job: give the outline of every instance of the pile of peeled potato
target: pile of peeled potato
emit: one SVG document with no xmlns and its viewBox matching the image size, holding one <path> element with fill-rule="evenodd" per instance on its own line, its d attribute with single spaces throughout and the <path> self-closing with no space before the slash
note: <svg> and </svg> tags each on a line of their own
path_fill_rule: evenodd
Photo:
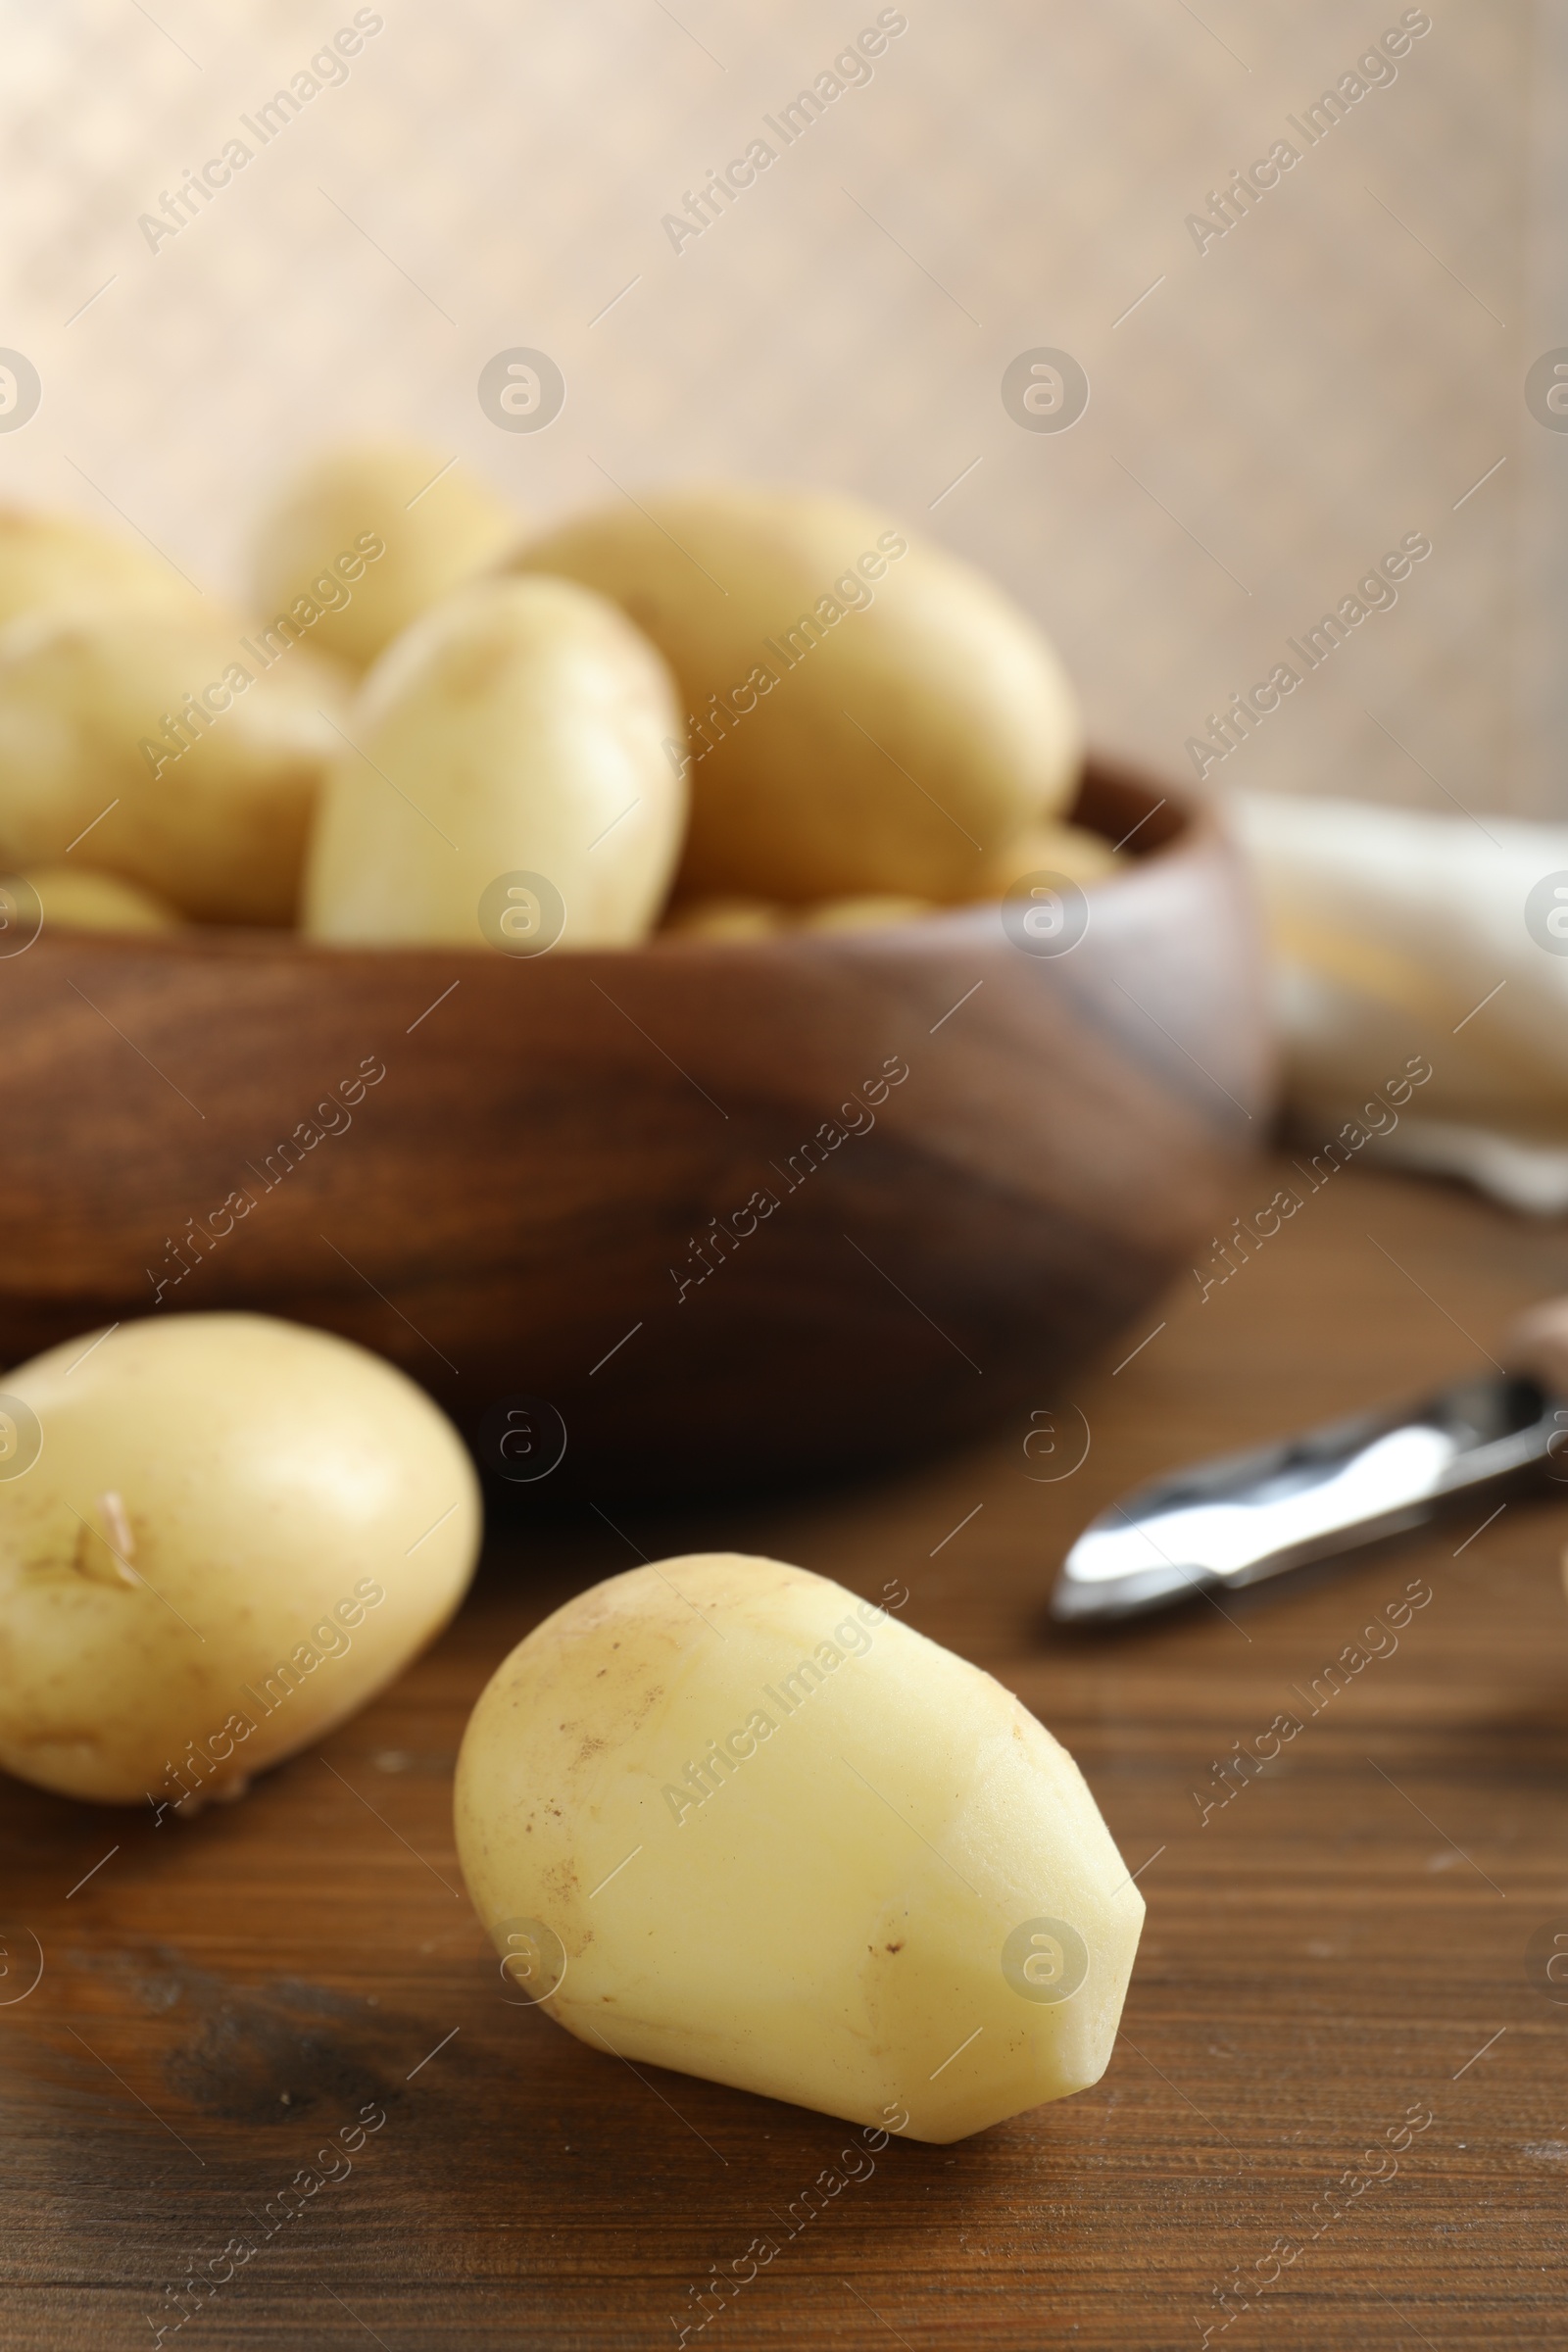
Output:
<svg viewBox="0 0 1568 2352">
<path fill-rule="evenodd" d="M 283 926 L 338 943 L 497 943 L 480 906 L 502 877 L 544 876 L 564 911 L 541 945 L 628 946 L 658 930 L 740 941 L 792 927 L 841 930 L 1002 896 L 1020 875 L 1046 869 L 1087 884 L 1111 868 L 1109 846 L 1064 820 L 1082 769 L 1082 720 L 1060 662 L 1027 616 L 975 570 L 855 501 L 786 489 L 698 489 L 619 502 L 535 536 L 491 488 L 420 447 L 378 443 L 326 455 L 290 486 L 256 533 L 248 612 L 224 610 L 156 554 L 66 516 L 0 511 L 0 888 L 30 887 L 50 923 L 145 932 L 187 922 Z"/>
</svg>

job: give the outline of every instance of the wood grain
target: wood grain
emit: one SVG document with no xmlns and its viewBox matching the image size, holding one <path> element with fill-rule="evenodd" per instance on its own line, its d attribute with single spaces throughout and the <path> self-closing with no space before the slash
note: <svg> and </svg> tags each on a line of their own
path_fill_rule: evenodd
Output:
<svg viewBox="0 0 1568 2352">
<path fill-rule="evenodd" d="M 1113 839 L 1137 827 L 1131 869 L 1096 889 L 1088 935 L 1059 959 L 1018 952 L 994 909 L 961 910 L 884 933 L 786 936 L 737 947 L 673 938 L 620 954 L 328 950 L 263 933 L 118 940 L 55 933 L 0 964 L 8 1115 L 0 1136 L 0 1354 L 13 1361 L 99 1324 L 154 1310 L 257 1307 L 360 1338 L 428 1384 L 471 1433 L 497 1399 L 519 1392 L 551 1400 L 571 1432 L 566 1478 L 646 1492 L 863 1463 L 993 1420 L 1029 1385 L 1127 1325 L 1209 1224 L 1237 1162 L 1253 1149 L 1273 1081 L 1250 900 L 1235 853 L 1179 792 L 1100 763 L 1081 812 Z"/>
<path fill-rule="evenodd" d="M 145 2343 L 183 2263 L 261 2230 L 264 2206 L 368 2100 L 387 2114 L 340 2184 L 321 2189 L 174 2338 L 204 2352 L 331 2352 L 374 2339 L 394 2352 L 656 2352 L 703 2280 L 767 2233 L 779 2251 L 694 2344 L 854 2352 L 888 2346 L 1159 2352 L 1199 2343 L 1237 2266 L 1255 2282 L 1278 2238 L 1300 2248 L 1272 2294 L 1211 2342 L 1319 2352 L 1561 2346 L 1564 2333 L 1565 2034 L 1529 1940 L 1567 1925 L 1568 1613 L 1558 1570 L 1568 1514 L 1549 1499 L 1424 1532 L 1291 1585 L 1091 1639 L 1048 1627 L 1043 1608 L 1055 1559 L 1087 1517 L 1143 1475 L 1477 1367 L 1515 1308 L 1568 1288 L 1568 1227 L 1522 1222 L 1457 1193 L 1352 1166 L 1335 1177 L 1254 1259 L 1200 1305 L 1190 1274 L 1147 1312 L 1159 1334 L 1120 1372 L 1121 1345 L 1070 1387 L 1032 1390 L 994 1437 L 880 1483 L 668 1511 L 618 1502 L 495 1530 L 480 1587 L 442 1643 L 369 1712 L 262 1783 L 244 1803 L 177 1829 L 0 1784 L 0 1873 L 11 1977 L 0 1981 L 0 2345 L 25 2352 L 90 2352 Z M 825 2119 L 597 2055 L 506 1999 L 455 1874 L 449 1780 L 466 1711 L 494 1663 L 548 1607 L 636 1556 L 732 1544 L 799 1560 L 869 1593 L 903 1577 L 911 1622 L 1001 1675 L 1077 1754 L 1151 1906 L 1119 2045 L 1098 2088 L 949 2149 L 894 2144 L 789 2237 L 788 2211 L 854 2136 Z M 1301 1693 L 1417 1578 L 1433 1599 L 1314 1715 Z M 1292 1708 L 1304 1724 L 1278 1763 L 1200 1822 L 1215 1764 Z M 1417 2103 L 1433 2116 L 1390 2177 L 1326 2221 L 1320 2200 Z M 1093 1437 L 1083 1465 L 1052 1484 L 1031 1411 L 1050 1416 L 1074 1460 L 1078 1407 Z M 1227 1207 L 1250 1218 L 1289 1166 L 1244 1177 Z"/>
</svg>

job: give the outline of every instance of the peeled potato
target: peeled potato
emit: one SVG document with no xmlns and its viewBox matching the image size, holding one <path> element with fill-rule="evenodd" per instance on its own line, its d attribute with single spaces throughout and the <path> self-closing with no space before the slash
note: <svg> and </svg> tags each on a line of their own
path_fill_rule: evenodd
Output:
<svg viewBox="0 0 1568 2352">
<path fill-rule="evenodd" d="M 725 941 L 737 941 L 772 936 L 787 927 L 789 910 L 760 900 L 732 897 L 713 897 L 683 902 L 667 912 L 662 928 L 667 933 Z"/>
<path fill-rule="evenodd" d="M 876 892 L 953 901 L 973 895 L 984 859 L 1034 817 L 1054 811 L 1071 797 L 1081 760 L 1083 725 L 1061 663 L 1026 615 L 987 579 L 939 548 L 912 542 L 880 513 L 854 501 L 786 490 L 698 489 L 588 515 L 527 544 L 512 559 L 515 569 L 564 574 L 615 599 L 671 662 L 691 719 L 692 824 L 680 880 L 683 892 L 740 894 L 800 902 Z"/>
<path fill-rule="evenodd" d="M 687 791 L 662 746 L 679 726 L 668 673 L 656 652 L 610 603 L 563 580 L 510 579 L 472 583 L 410 628 L 375 667 L 353 717 L 355 744 L 333 766 L 322 799 L 308 868 L 303 927 L 317 937 L 367 942 L 440 940 L 536 951 L 564 936 L 568 946 L 622 945 L 645 936 L 663 902 L 679 845 Z"/>
<path fill-rule="evenodd" d="M 86 867 L 53 866 L 36 867 L 24 876 L 0 877 L 0 894 L 20 883 L 35 895 L 40 905 L 44 926 L 123 933 L 151 933 L 179 928 L 182 920 L 175 910 L 154 894 L 115 876 Z"/>
<path fill-rule="evenodd" d="M 535 1999 L 590 2045 L 873 2125 L 902 2107 L 913 2137 L 944 2143 L 1097 2082 L 1109 2060 L 1145 1908 L 1074 1762 L 1014 1697 L 988 1676 L 830 1581 L 770 1559 L 708 1553 L 645 1567 L 604 1582 L 547 1618 L 502 1664 L 477 1702 L 458 1759 L 456 1821 L 460 1862 L 514 1997 Z"/>
<path fill-rule="evenodd" d="M 712 897 L 680 902 L 665 917 L 662 927 L 666 933 L 734 941 L 775 936 L 783 930 L 847 931 L 895 926 L 934 911 L 930 901 L 887 894 L 867 894 L 862 896 L 822 902 L 803 908 L 740 897 Z"/>
<path fill-rule="evenodd" d="M 1117 870 L 1117 858 L 1108 840 L 1084 828 L 1064 821 L 1033 825 L 1008 844 L 1004 851 L 988 861 L 974 891 L 975 898 L 1001 898 L 1020 878 L 1036 872 L 1052 872 L 1064 875 L 1084 888 Z"/>
<path fill-rule="evenodd" d="M 189 612 L 199 608 L 199 592 L 158 554 L 103 531 L 74 515 L 0 507 L 0 625 L 27 612 L 79 612 L 106 607 L 125 612 Z"/>
<path fill-rule="evenodd" d="M 869 894 L 827 901 L 802 911 L 799 927 L 816 931 L 833 932 L 887 927 L 912 921 L 935 910 L 929 900 L 891 894 Z"/>
<path fill-rule="evenodd" d="M 308 824 L 326 760 L 344 742 L 332 721 L 342 697 L 342 675 L 305 644 L 292 644 L 270 664 L 235 619 L 105 614 L 14 622 L 0 637 L 0 865 L 21 870 L 60 862 L 78 841 L 91 864 L 160 893 L 194 919 L 279 925 L 294 916 Z"/>
<path fill-rule="evenodd" d="M 319 1738 L 390 1681 L 451 1616 L 472 1573 L 481 1524 L 476 1479 L 466 1452 L 445 1417 L 403 1373 L 348 1341 L 254 1314 L 209 1313 L 145 1320 L 53 1348 L 4 1377 L 0 1398 L 0 1766 L 42 1787 L 91 1801 L 169 1804 L 188 1814 L 208 1796 L 237 1796 L 255 1772 Z"/>
<path fill-rule="evenodd" d="M 517 513 L 490 487 L 441 451 L 416 444 L 388 442 L 354 446 L 325 453 L 294 481 L 260 527 L 254 564 L 256 607 L 264 615 L 288 614 L 300 600 L 320 612 L 316 627 L 321 648 L 355 668 L 365 668 L 414 619 L 491 564 L 517 532 Z"/>
</svg>

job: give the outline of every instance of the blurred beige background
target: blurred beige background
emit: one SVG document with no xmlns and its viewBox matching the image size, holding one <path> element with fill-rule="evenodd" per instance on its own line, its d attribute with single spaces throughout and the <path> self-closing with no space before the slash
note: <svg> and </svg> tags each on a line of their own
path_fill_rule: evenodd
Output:
<svg viewBox="0 0 1568 2352">
<path fill-rule="evenodd" d="M 1287 125 L 1408 12 L 1339 0 L 1290 8 L 1275 0 L 911 0 L 868 81 L 845 91 L 705 233 L 673 249 L 661 219 L 753 140 L 880 12 L 861 0 L 728 7 L 710 0 L 588 0 L 570 11 L 491 0 L 384 1 L 359 54 L 264 146 L 240 127 L 357 14 L 345 0 L 150 0 L 10 1 L 0 121 L 8 160 L 2 341 L 30 357 L 44 381 L 38 415 L 0 441 L 0 493 L 122 514 L 204 581 L 237 586 L 247 516 L 304 448 L 373 426 L 407 426 L 486 470 L 535 516 L 690 475 L 760 474 L 860 490 L 995 570 L 1057 637 L 1083 687 L 1096 739 L 1190 775 L 1184 744 L 1408 533 L 1426 533 L 1434 553 L 1209 782 L 1568 814 L 1561 769 L 1568 437 L 1534 422 L 1522 398 L 1530 361 L 1567 338 L 1564 0 L 1433 1 L 1430 31 L 1311 148 Z M 566 407 L 543 432 L 500 431 L 475 397 L 484 362 L 511 346 L 544 349 L 565 374 Z M 1067 432 L 1023 431 L 999 394 L 1007 363 L 1039 346 L 1066 349 L 1089 374 L 1090 407 Z M 1186 218 L 1282 136 L 1306 151 L 1250 213 L 1200 254 Z M 137 221 L 237 134 L 257 150 L 241 172 L 155 253 Z"/>
</svg>

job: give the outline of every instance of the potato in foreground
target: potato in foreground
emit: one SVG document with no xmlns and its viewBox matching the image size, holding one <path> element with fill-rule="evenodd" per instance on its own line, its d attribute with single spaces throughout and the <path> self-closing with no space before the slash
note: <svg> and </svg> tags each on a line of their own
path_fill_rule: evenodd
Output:
<svg viewBox="0 0 1568 2352">
<path fill-rule="evenodd" d="M 496 559 L 518 528 L 518 515 L 496 491 L 439 451 L 414 443 L 376 442 L 333 450 L 317 459 L 290 485 L 261 525 L 255 559 L 253 595 L 262 615 L 288 614 L 302 598 L 319 613 L 312 628 L 321 648 L 354 668 L 365 668 L 407 625 Z"/>
<path fill-rule="evenodd" d="M 1074 692 L 1054 652 L 1024 612 L 989 579 L 938 546 L 908 537 L 884 514 L 856 501 L 784 489 L 715 488 L 665 494 L 574 519 L 520 548 L 511 561 L 517 570 L 563 574 L 614 599 L 669 660 L 691 719 L 692 824 L 681 874 L 682 892 L 803 901 L 886 893 L 951 902 L 975 895 L 985 858 L 1036 817 L 1054 813 L 1072 798 L 1083 754 L 1082 723 Z"/>
<path fill-rule="evenodd" d="M 16 621 L 0 635 L 0 863 L 24 871 L 67 857 L 149 888 L 197 920 L 281 925 L 293 920 L 309 821 L 325 764 L 344 740 L 331 721 L 342 696 L 342 674 L 306 645 L 285 643 L 272 667 L 233 618 L 105 613 Z"/>
<path fill-rule="evenodd" d="M 945 2143 L 1097 2082 L 1108 2062 L 1145 1909 L 1075 1763 L 994 1679 L 835 1584 L 790 1565 L 745 1555 L 705 1553 L 629 1571 L 583 1593 L 546 1620 L 505 1660 L 478 1700 L 459 1756 L 455 1817 L 461 1865 L 514 1998 L 537 1998 L 563 2026 L 592 2045 L 872 2125 L 902 2105 L 913 2137 Z"/>
<path fill-rule="evenodd" d="M 669 675 L 658 654 L 611 603 L 564 580 L 511 578 L 470 584 L 408 630 L 376 664 L 352 717 L 354 743 L 333 765 L 320 803 L 308 864 L 303 928 L 318 938 L 368 943 L 446 941 L 529 953 L 566 946 L 626 945 L 647 934 L 663 901 L 679 847 L 687 792 L 661 747 L 677 723 Z"/>
<path fill-rule="evenodd" d="M 353 1714 L 399 1672 L 454 1612 L 473 1570 L 481 1523 L 476 1479 L 466 1449 L 441 1412 L 402 1372 L 348 1341 L 265 1316 L 215 1313 L 150 1318 L 59 1346 L 0 1379 L 0 1767 L 67 1796 L 194 1810 L 208 1796 L 238 1796 L 251 1777 Z"/>
</svg>

